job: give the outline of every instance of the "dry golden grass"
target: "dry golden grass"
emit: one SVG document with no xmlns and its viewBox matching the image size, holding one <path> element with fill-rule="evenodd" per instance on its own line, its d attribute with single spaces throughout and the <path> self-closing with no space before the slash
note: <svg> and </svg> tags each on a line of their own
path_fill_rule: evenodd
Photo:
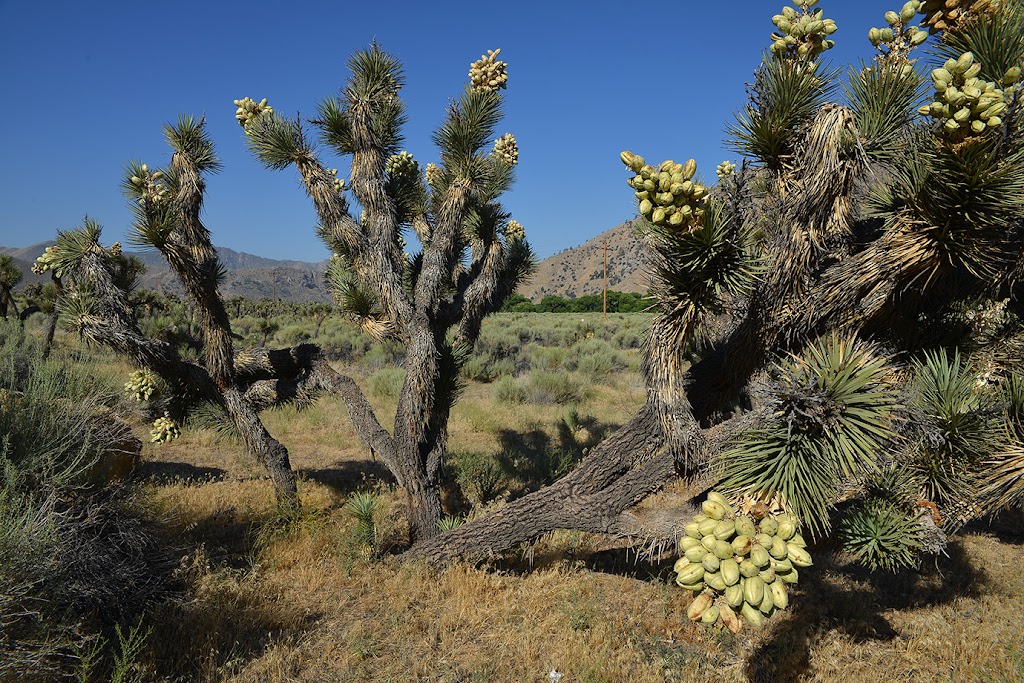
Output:
<svg viewBox="0 0 1024 683">
<path fill-rule="evenodd" d="M 145 448 L 146 509 L 181 549 L 182 600 L 153 613 L 148 666 L 154 680 L 281 683 L 295 681 L 546 681 L 552 669 L 564 674 L 563 683 L 614 681 L 844 681 L 1024 681 L 1024 638 L 1021 634 L 1024 550 L 1018 525 L 968 531 L 950 546 L 950 554 L 916 573 L 871 576 L 818 549 L 815 568 L 804 572 L 790 608 L 763 630 L 733 635 L 687 622 L 685 612 L 691 598 L 669 582 L 671 561 L 633 564 L 621 542 L 577 532 L 555 532 L 529 548 L 533 569 L 516 554 L 485 567 L 455 566 L 440 574 L 424 566 L 387 559 L 387 550 L 401 544 L 403 501 L 384 470 L 357 439 L 341 404 L 326 398 L 305 411 L 281 410 L 266 414 L 267 427 L 290 449 L 293 465 L 300 473 L 304 515 L 284 528 L 275 526 L 273 493 L 260 468 L 245 457 L 237 443 L 192 431 L 170 445 Z M 563 406 L 496 403 L 491 385 L 471 383 L 451 418 L 451 449 L 496 454 L 507 448 L 557 446 L 566 439 Z M 644 390 L 634 373 L 621 373 L 594 384 L 578 413 L 593 419 L 599 431 L 623 423 L 644 400 Z M 379 491 L 386 504 L 378 519 L 384 560 L 353 539 L 354 519 L 343 507 L 351 494 L 360 490 Z M 394 400 L 370 395 L 381 416 L 393 415 Z M 645 504 L 656 507 L 676 491 L 672 488 Z"/>
</svg>

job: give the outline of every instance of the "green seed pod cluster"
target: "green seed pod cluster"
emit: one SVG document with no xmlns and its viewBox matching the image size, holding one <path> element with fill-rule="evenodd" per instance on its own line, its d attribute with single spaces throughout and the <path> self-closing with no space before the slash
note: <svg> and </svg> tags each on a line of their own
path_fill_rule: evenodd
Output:
<svg viewBox="0 0 1024 683">
<path fill-rule="evenodd" d="M 620 154 L 620 159 L 636 175 L 627 182 L 635 191 L 635 195 L 639 203 L 639 212 L 644 218 L 658 226 L 677 228 L 681 230 L 692 230 L 704 216 L 708 192 L 705 186 L 692 180 L 696 171 L 696 161 L 692 158 L 684 165 L 667 159 L 656 168 L 645 164 L 643 158 L 626 151 Z"/>
<path fill-rule="evenodd" d="M 516 165 L 518 162 L 518 148 L 516 138 L 510 133 L 506 133 L 496 140 L 494 145 L 493 154 L 503 160 L 510 165 Z"/>
<path fill-rule="evenodd" d="M 406 151 L 402 151 L 398 153 L 390 156 L 386 162 L 385 169 L 389 177 L 395 178 L 399 177 L 418 178 L 420 171 L 418 162 L 414 158 L 412 154 Z"/>
<path fill-rule="evenodd" d="M 834 47 L 835 42 L 827 37 L 838 30 L 836 23 L 830 19 L 825 19 L 821 8 L 811 9 L 819 0 L 794 0 L 796 8 L 785 6 L 780 14 L 773 16 L 772 21 L 779 31 L 771 34 L 772 44 L 770 48 L 771 52 L 779 55 L 794 54 L 801 58 L 813 59 L 823 52 Z"/>
<path fill-rule="evenodd" d="M 733 175 L 738 165 L 727 160 L 720 163 L 716 168 L 716 174 L 719 180 L 730 177 Z"/>
<path fill-rule="evenodd" d="M 264 98 L 258 103 L 249 97 L 239 100 L 233 100 L 236 107 L 236 119 L 244 129 L 247 124 L 265 112 L 271 112 L 274 110 L 267 105 L 268 99 Z"/>
<path fill-rule="evenodd" d="M 507 87 L 507 63 L 496 59 L 500 52 L 500 48 L 496 50 L 490 50 L 478 60 L 472 63 L 469 73 L 472 89 L 485 92 L 493 92 Z"/>
<path fill-rule="evenodd" d="M 425 169 L 425 178 L 428 185 L 432 185 L 440 178 L 441 168 L 432 162 L 428 162 Z"/>
<path fill-rule="evenodd" d="M 158 388 L 154 375 L 147 369 L 143 369 L 132 372 L 129 376 L 128 380 L 124 385 L 124 391 L 135 400 L 140 402 L 149 400 L 156 392 Z"/>
<path fill-rule="evenodd" d="M 934 34 L 946 30 L 953 31 L 957 30 L 961 24 L 973 16 L 984 14 L 992 14 L 998 11 L 1002 4 L 1000 0 L 924 0 L 918 11 L 925 16 L 924 25 L 928 26 L 930 33 Z"/>
<path fill-rule="evenodd" d="M 53 262 L 56 257 L 56 246 L 47 246 L 43 254 L 40 255 L 32 265 L 31 270 L 34 274 L 42 274 L 52 269 L 53 267 Z"/>
<path fill-rule="evenodd" d="M 140 168 L 142 176 L 132 175 L 129 182 L 140 191 L 139 204 L 144 205 L 148 202 L 155 205 L 163 204 L 170 199 L 170 189 L 161 181 L 164 176 L 162 171 L 151 172 L 147 164 L 143 163 Z"/>
<path fill-rule="evenodd" d="M 1007 110 L 1007 94 L 1012 99 L 1012 88 L 1020 78 L 1020 68 L 1009 69 L 1003 78 L 1003 85 L 1007 86 L 1006 92 L 995 83 L 978 79 L 982 66 L 975 61 L 973 53 L 967 52 L 958 59 L 948 59 L 942 67 L 931 72 L 935 90 L 935 101 L 919 109 L 919 113 L 941 121 L 945 132 L 949 135 L 959 138 L 966 136 L 982 134 L 988 129 L 1002 125 L 1001 115 Z"/>
<path fill-rule="evenodd" d="M 891 11 L 886 12 L 885 17 L 888 26 L 883 28 L 874 27 L 869 30 L 868 37 L 874 47 L 906 55 L 912 48 L 924 43 L 929 34 L 920 27 L 909 25 L 917 14 L 922 3 L 918 0 L 909 0 L 899 12 Z"/>
<path fill-rule="evenodd" d="M 734 633 L 741 629 L 740 617 L 752 626 L 759 626 L 777 610 L 784 609 L 789 605 L 787 586 L 798 581 L 798 567 L 809 567 L 812 562 L 804 540 L 797 531 L 798 519 L 789 513 L 765 514 L 759 519 L 747 514 L 739 514 L 726 498 L 717 492 L 711 492 L 702 506 L 703 511 L 684 527 L 685 535 L 679 541 L 680 558 L 675 564 L 676 584 L 697 594 L 687 613 L 690 620 L 713 624 L 719 621 Z"/>
<path fill-rule="evenodd" d="M 510 220 L 505 229 L 505 235 L 507 239 L 517 240 L 521 240 L 525 238 L 525 228 L 521 223 L 514 219 Z"/>
<path fill-rule="evenodd" d="M 151 443 L 164 443 L 172 441 L 180 436 L 180 427 L 168 416 L 166 415 L 156 419 L 153 424 L 153 428 L 150 432 L 151 438 Z"/>
<path fill-rule="evenodd" d="M 331 168 L 326 170 L 332 177 L 332 184 L 335 191 L 339 195 L 345 192 L 348 188 L 344 179 L 337 178 L 338 169 L 334 168 Z"/>
</svg>

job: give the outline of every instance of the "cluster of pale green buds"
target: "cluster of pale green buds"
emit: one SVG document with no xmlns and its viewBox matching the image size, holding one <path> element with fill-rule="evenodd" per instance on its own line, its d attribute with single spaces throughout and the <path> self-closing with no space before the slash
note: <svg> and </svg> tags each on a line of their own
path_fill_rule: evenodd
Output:
<svg viewBox="0 0 1024 683">
<path fill-rule="evenodd" d="M 888 26 L 883 28 L 874 27 L 869 30 L 868 37 L 873 46 L 889 55 L 904 57 L 914 48 L 922 44 L 928 37 L 928 32 L 917 26 L 908 25 L 915 17 L 919 11 L 922 4 L 919 0 L 909 0 L 898 13 L 890 10 L 884 15 Z"/>
<path fill-rule="evenodd" d="M 109 252 L 112 257 L 119 257 L 122 253 L 122 246 L 119 241 L 113 243 L 110 248 Z"/>
<path fill-rule="evenodd" d="M 518 240 L 525 239 L 525 228 L 521 223 L 514 219 L 511 219 L 508 223 L 505 229 L 505 235 L 507 239 Z"/>
<path fill-rule="evenodd" d="M 348 189 L 344 179 L 337 178 L 338 169 L 335 168 L 327 169 L 327 171 L 332 177 L 332 185 L 336 194 L 340 195 Z"/>
<path fill-rule="evenodd" d="M 507 63 L 496 59 L 500 52 L 500 48 L 495 50 L 488 50 L 487 54 L 471 64 L 469 75 L 472 89 L 485 92 L 493 92 L 507 87 Z"/>
<path fill-rule="evenodd" d="M 506 133 L 496 140 L 494 145 L 493 154 L 504 161 L 509 165 L 517 165 L 519 155 L 517 141 L 511 133 Z"/>
<path fill-rule="evenodd" d="M 801 58 L 813 58 L 834 46 L 836 42 L 826 37 L 836 32 L 838 25 L 831 19 L 824 19 L 821 8 L 810 10 L 819 0 L 795 0 L 794 3 L 800 12 L 792 7 L 784 7 L 781 14 L 774 15 L 772 21 L 779 31 L 771 34 L 772 44 L 770 49 L 773 54 L 795 54 Z"/>
<path fill-rule="evenodd" d="M 393 178 L 401 177 L 410 178 L 417 178 L 420 172 L 418 162 L 414 159 L 413 155 L 406 151 L 402 151 L 389 157 L 386 162 L 386 171 L 389 176 Z"/>
<path fill-rule="evenodd" d="M 140 168 L 143 176 L 131 175 L 130 180 L 131 184 L 140 191 L 139 205 L 143 205 L 149 202 L 157 206 L 170 199 L 170 190 L 161 180 L 164 176 L 162 171 L 151 172 L 147 164 L 143 163 Z"/>
<path fill-rule="evenodd" d="M 432 162 L 428 162 L 425 168 L 425 179 L 428 185 L 432 185 L 439 179 L 441 171 L 440 167 L 436 164 Z"/>
<path fill-rule="evenodd" d="M 635 191 L 635 195 L 639 202 L 639 212 L 648 221 L 662 227 L 669 226 L 683 230 L 693 230 L 704 216 L 708 192 L 705 186 L 692 180 L 696 171 L 696 161 L 692 158 L 683 165 L 670 160 L 663 161 L 657 168 L 645 164 L 643 157 L 625 151 L 620 154 L 620 160 L 636 175 L 627 182 Z"/>
<path fill-rule="evenodd" d="M 31 267 L 31 271 L 37 275 L 45 273 L 53 268 L 53 263 L 56 257 L 57 247 L 54 245 L 46 247 L 43 254 L 38 257 Z"/>
<path fill-rule="evenodd" d="M 149 400 L 157 390 L 157 384 L 153 375 L 148 369 L 143 369 L 132 372 L 129 376 L 128 380 L 124 385 L 124 391 L 135 400 L 140 402 Z"/>
<path fill-rule="evenodd" d="M 727 160 L 720 163 L 716 168 L 716 174 L 719 180 L 729 177 L 733 175 L 738 165 Z"/>
<path fill-rule="evenodd" d="M 167 415 L 156 419 L 153 424 L 153 428 L 150 432 L 151 438 L 151 443 L 164 443 L 169 442 L 179 437 L 181 433 L 178 424 Z"/>
<path fill-rule="evenodd" d="M 1005 91 L 993 82 L 984 81 L 978 78 L 982 68 L 974 59 L 973 53 L 967 52 L 958 59 L 948 59 L 942 67 L 931 72 L 936 91 L 936 101 L 919 109 L 919 113 L 942 121 L 944 130 L 949 134 L 959 136 L 984 133 L 988 128 L 996 128 L 1002 124 L 1001 116 L 1007 109 L 1006 99 L 1013 97 L 1013 88 L 1021 78 L 1021 68 L 1013 67 L 1004 74 L 1002 81 Z"/>
<path fill-rule="evenodd" d="M 260 102 L 256 102 L 252 99 L 248 97 L 239 100 L 232 101 L 236 106 L 236 119 L 243 128 L 251 121 L 266 112 L 272 112 L 273 110 L 267 103 L 267 98 L 263 98 Z"/>
</svg>

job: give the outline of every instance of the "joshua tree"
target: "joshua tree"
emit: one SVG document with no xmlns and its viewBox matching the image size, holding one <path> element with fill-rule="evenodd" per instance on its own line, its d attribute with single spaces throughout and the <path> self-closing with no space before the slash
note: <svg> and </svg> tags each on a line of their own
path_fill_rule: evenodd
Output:
<svg viewBox="0 0 1024 683">
<path fill-rule="evenodd" d="M 203 336 L 202 362 L 182 358 L 173 344 L 144 335 L 139 328 L 129 297 L 141 268 L 136 258 L 125 259 L 118 242 L 106 249 L 99 242 L 101 226 L 87 218 L 81 228 L 59 233 L 56 242 L 35 264 L 38 271 L 52 270 L 65 287 L 58 303 L 63 318 L 84 337 L 110 347 L 135 363 L 141 369 L 128 383 L 140 397 L 151 398 L 158 387 L 154 374 L 164 382 L 166 414 L 154 423 L 153 441 L 172 439 L 190 408 L 203 401 L 216 403 L 226 411 L 251 454 L 269 470 L 279 501 L 287 507 L 296 504 L 296 484 L 286 449 L 266 431 L 257 413 L 268 406 L 260 392 L 260 380 L 293 378 L 298 371 L 295 358 L 304 358 L 307 369 L 316 359 L 315 349 L 294 349 L 278 355 L 263 351 L 235 357 L 229 320 L 217 286 L 222 272 L 207 229 L 200 219 L 205 184 L 203 176 L 218 169 L 219 163 L 201 120 L 182 116 L 175 125 L 165 126 L 166 137 L 174 152 L 170 166 L 162 172 L 132 161 L 127 167 L 123 188 L 134 213 L 133 240 L 140 245 L 158 249 L 178 275 L 199 318 Z"/>
<path fill-rule="evenodd" d="M 23 274 L 20 269 L 16 266 L 12 257 L 6 254 L 0 256 L 0 317 L 6 320 L 8 316 L 8 308 L 13 306 L 15 315 L 19 313 L 12 292 L 13 288 L 22 280 Z"/>
<path fill-rule="evenodd" d="M 627 151 L 621 156 L 639 205 L 641 229 L 653 257 L 652 292 L 657 311 L 644 352 L 648 402 L 638 415 L 604 442 L 562 480 L 411 550 L 434 561 L 501 551 L 553 529 L 566 528 L 660 539 L 679 537 L 690 513 L 645 513 L 628 509 L 678 473 L 688 480 L 695 500 L 717 487 L 747 505 L 759 502 L 796 512 L 810 536 L 822 536 L 837 527 L 848 550 L 872 567 L 894 568 L 916 562 L 922 551 L 941 549 L 946 536 L 977 515 L 1024 501 L 1023 383 L 1016 371 L 1022 342 L 1020 274 L 1024 244 L 1024 108 L 1019 81 L 1024 50 L 1024 9 L 1021 2 L 983 2 L 909 2 L 869 36 L 879 55 L 846 76 L 822 62 L 836 28 L 810 0 L 799 0 L 772 19 L 778 29 L 750 88 L 750 101 L 729 128 L 731 146 L 746 158 L 741 166 L 720 164 L 717 188 L 700 183 L 694 163 L 651 165 Z M 920 12 L 935 35 L 930 78 L 913 55 L 929 34 L 910 25 Z"/>
<path fill-rule="evenodd" d="M 349 59 L 351 75 L 339 98 L 329 98 L 320 104 L 318 117 L 307 122 L 282 116 L 263 101 L 239 100 L 237 116 L 253 153 L 271 170 L 294 166 L 321 219 L 319 233 L 334 254 L 328 276 L 338 306 L 378 340 L 396 340 L 404 344 L 406 377 L 394 419 L 393 436 L 385 430 L 354 383 L 344 397 L 360 436 L 389 468 L 408 495 L 411 536 L 416 541 L 436 535 L 442 514 L 440 491 L 450 410 L 460 391 L 459 370 L 476 342 L 483 317 L 498 310 L 531 268 L 533 259 L 520 224 L 510 218 L 497 199 L 511 184 L 518 155 L 516 141 L 509 133 L 496 137 L 507 76 L 496 50 L 472 65 L 470 86 L 453 102 L 435 136 L 439 159 L 423 168 L 401 147 L 404 106 L 398 95 L 404 82 L 400 63 L 375 44 Z M 351 177 L 343 182 L 321 159 L 320 145 L 351 159 Z M 414 232 L 423 251 L 407 255 L 404 235 Z M 349 214 L 349 191 L 363 209 L 359 217 Z M 309 126 L 319 134 L 319 145 L 306 134 Z"/>
</svg>

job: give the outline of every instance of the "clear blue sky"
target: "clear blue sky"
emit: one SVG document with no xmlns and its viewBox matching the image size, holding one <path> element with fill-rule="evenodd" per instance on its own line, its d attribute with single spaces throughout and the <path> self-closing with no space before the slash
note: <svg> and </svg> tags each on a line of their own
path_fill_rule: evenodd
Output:
<svg viewBox="0 0 1024 683">
<path fill-rule="evenodd" d="M 86 213 L 104 224 L 106 241 L 123 238 L 130 219 L 118 186 L 124 163 L 132 158 L 163 166 L 170 156 L 162 138 L 162 124 L 182 113 L 205 114 L 225 169 L 209 181 L 205 219 L 216 244 L 273 258 L 319 260 L 328 254 L 313 233 L 316 217 L 293 171 L 267 172 L 247 153 L 231 100 L 268 97 L 273 108 L 286 113 L 314 114 L 316 103 L 344 83 L 346 56 L 375 39 L 405 62 L 408 84 L 402 92 L 410 111 L 405 146 L 424 164 L 436 156 L 429 138 L 449 99 L 461 92 L 470 64 L 488 49 L 500 48 L 509 68 L 507 116 L 499 132 L 514 132 L 521 148 L 517 185 L 504 199 L 542 257 L 580 243 L 634 215 L 635 207 L 618 154 L 625 148 L 654 161 L 695 157 L 706 179 L 722 159 L 735 158 L 723 145 L 723 126 L 744 103 L 746 84 L 770 40 L 771 18 L 784 4 L 778 1 L 690 2 L 334 2 L 96 2 L 0 2 L 0 150 L 0 245 L 20 247 L 53 238 L 56 229 L 75 227 Z M 901 1 L 823 0 L 819 6 L 840 25 L 831 61 L 846 65 L 874 54 L 866 36 L 870 26 L 884 26 L 883 12 L 901 7 Z M 349 174 L 341 159 L 332 160 L 344 177 Z"/>
</svg>

